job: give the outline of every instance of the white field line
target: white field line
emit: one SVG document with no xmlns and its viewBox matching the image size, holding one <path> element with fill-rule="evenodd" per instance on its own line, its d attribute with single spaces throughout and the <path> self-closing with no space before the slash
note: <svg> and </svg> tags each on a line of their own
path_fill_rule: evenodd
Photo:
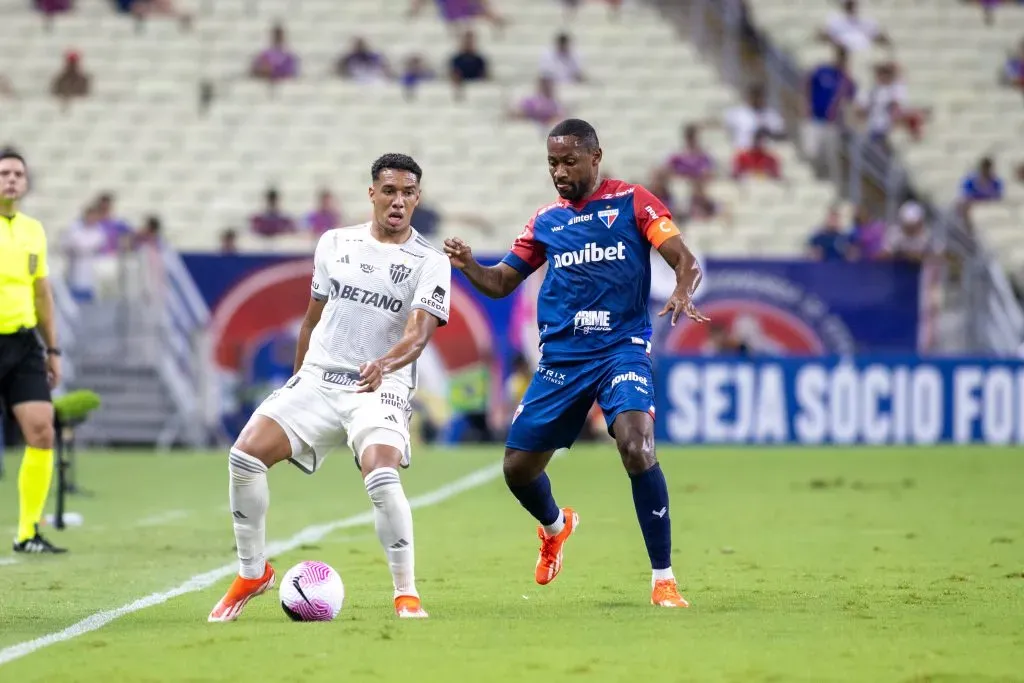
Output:
<svg viewBox="0 0 1024 683">
<path fill-rule="evenodd" d="M 0 566 L 4 566 L 13 565 L 18 563 L 18 559 L 11 557 L 7 558 L 0 558 Z"/>
<path fill-rule="evenodd" d="M 203 590 L 217 582 L 234 574 L 237 570 L 237 564 L 232 562 L 206 572 L 193 576 L 178 586 L 169 590 L 150 594 L 117 608 L 98 612 L 60 631 L 10 646 L 0 650 L 0 666 L 30 654 L 43 648 L 72 639 L 96 630 L 123 616 L 162 604 L 178 596 Z M 309 526 L 287 539 L 270 543 L 266 549 L 267 556 L 271 557 L 292 551 L 304 544 L 317 542 L 336 530 L 370 524 L 373 520 L 373 513 L 369 511 L 323 524 Z M 427 507 L 439 504 L 463 492 L 479 487 L 501 476 L 502 468 L 499 463 L 475 471 L 427 493 L 411 499 L 409 504 L 414 508 Z M 197 620 L 204 620 L 206 615 L 196 615 Z"/>
<path fill-rule="evenodd" d="M 180 510 L 171 510 L 145 517 L 136 521 L 134 527 L 142 527 L 159 526 L 171 523 L 189 517 L 192 511 Z"/>
</svg>

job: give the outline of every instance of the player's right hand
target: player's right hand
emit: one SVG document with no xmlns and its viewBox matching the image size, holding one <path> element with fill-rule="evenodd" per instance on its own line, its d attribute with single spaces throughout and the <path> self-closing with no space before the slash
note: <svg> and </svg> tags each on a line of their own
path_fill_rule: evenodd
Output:
<svg viewBox="0 0 1024 683">
<path fill-rule="evenodd" d="M 459 238 L 450 238 L 444 240 L 444 252 L 448 257 L 452 266 L 457 269 L 461 270 L 467 267 L 473 260 L 472 251 L 469 245 Z"/>
<path fill-rule="evenodd" d="M 368 393 L 377 391 L 382 383 L 384 373 L 382 363 L 378 360 L 374 360 L 363 363 L 360 367 L 360 381 L 357 385 L 356 393 Z"/>
</svg>

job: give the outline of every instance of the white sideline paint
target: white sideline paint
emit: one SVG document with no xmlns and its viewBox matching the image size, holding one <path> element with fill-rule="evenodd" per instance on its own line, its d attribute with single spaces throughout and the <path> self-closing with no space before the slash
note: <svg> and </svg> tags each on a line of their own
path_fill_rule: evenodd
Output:
<svg viewBox="0 0 1024 683">
<path fill-rule="evenodd" d="M 141 519 L 136 522 L 134 526 L 139 527 L 159 526 L 183 519 L 189 516 L 190 512 L 186 510 L 171 510 L 165 512 L 149 516 Z"/>
<path fill-rule="evenodd" d="M 159 605 L 181 595 L 206 589 L 217 582 L 236 573 L 237 563 L 233 562 L 204 573 L 193 576 L 182 584 L 165 592 L 153 593 L 117 608 L 98 612 L 60 631 L 7 647 L 0 651 L 0 666 L 30 654 L 43 648 L 72 639 L 96 630 L 123 616 Z M 288 539 L 267 544 L 266 555 L 271 557 L 292 551 L 304 544 L 317 542 L 336 530 L 373 523 L 373 512 L 366 512 L 328 523 L 307 527 Z M 500 463 L 475 471 L 425 494 L 410 499 L 411 508 L 427 507 L 439 504 L 465 491 L 476 488 L 492 481 L 502 475 L 502 467 Z M 196 614 L 197 621 L 205 621 L 205 614 Z M 209 628 L 224 628 L 212 624 Z"/>
<path fill-rule="evenodd" d="M 0 566 L 4 566 L 13 565 L 19 561 L 15 558 L 11 557 L 12 558 L 0 558 Z"/>
</svg>

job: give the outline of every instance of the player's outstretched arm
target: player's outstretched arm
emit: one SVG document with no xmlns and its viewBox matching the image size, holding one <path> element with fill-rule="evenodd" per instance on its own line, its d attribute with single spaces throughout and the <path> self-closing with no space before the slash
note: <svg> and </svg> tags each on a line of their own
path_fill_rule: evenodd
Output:
<svg viewBox="0 0 1024 683">
<path fill-rule="evenodd" d="M 452 266 L 460 270 L 475 288 L 485 295 L 491 298 L 502 298 L 512 293 L 525 279 L 526 275 L 503 262 L 491 267 L 484 267 L 473 257 L 471 247 L 459 238 L 451 238 L 444 241 L 444 250 Z"/>
<path fill-rule="evenodd" d="M 695 322 L 708 322 L 708 318 L 698 311 L 692 302 L 692 298 L 703 277 L 701 269 L 694 255 L 685 244 L 681 236 L 676 235 L 666 240 L 658 247 L 658 251 L 675 272 L 676 280 L 676 287 L 672 295 L 658 315 L 663 316 L 671 312 L 671 324 L 674 326 L 682 313 Z"/>
<path fill-rule="evenodd" d="M 402 337 L 384 356 L 379 359 L 365 363 L 360 367 L 361 380 L 357 392 L 375 392 L 380 386 L 384 376 L 405 367 L 419 358 L 441 321 L 437 316 L 423 309 L 413 309 L 407 323 Z"/>
<path fill-rule="evenodd" d="M 293 372 L 297 373 L 301 367 L 308 349 L 312 332 L 320 320 L 327 301 L 327 297 L 319 298 L 315 296 L 310 299 L 309 304 L 299 331 L 296 348 L 296 354 Z"/>
</svg>

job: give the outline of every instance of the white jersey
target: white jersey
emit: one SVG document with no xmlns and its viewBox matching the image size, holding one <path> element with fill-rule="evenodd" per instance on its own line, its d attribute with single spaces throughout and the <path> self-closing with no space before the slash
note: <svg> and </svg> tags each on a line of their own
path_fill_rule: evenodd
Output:
<svg viewBox="0 0 1024 683">
<path fill-rule="evenodd" d="M 337 374 L 335 384 L 352 387 L 358 380 L 358 369 L 363 363 L 381 358 L 401 339 L 412 310 L 420 308 L 437 317 L 442 325 L 448 322 L 451 291 L 451 266 L 446 256 L 415 231 L 404 244 L 381 243 L 370 234 L 370 223 L 356 226 L 329 230 L 320 239 L 315 250 L 312 297 L 326 303 L 321 319 L 313 330 L 304 364 L 325 372 L 324 378 Z M 416 385 L 416 368 L 414 362 L 387 376 L 413 390 Z"/>
</svg>

